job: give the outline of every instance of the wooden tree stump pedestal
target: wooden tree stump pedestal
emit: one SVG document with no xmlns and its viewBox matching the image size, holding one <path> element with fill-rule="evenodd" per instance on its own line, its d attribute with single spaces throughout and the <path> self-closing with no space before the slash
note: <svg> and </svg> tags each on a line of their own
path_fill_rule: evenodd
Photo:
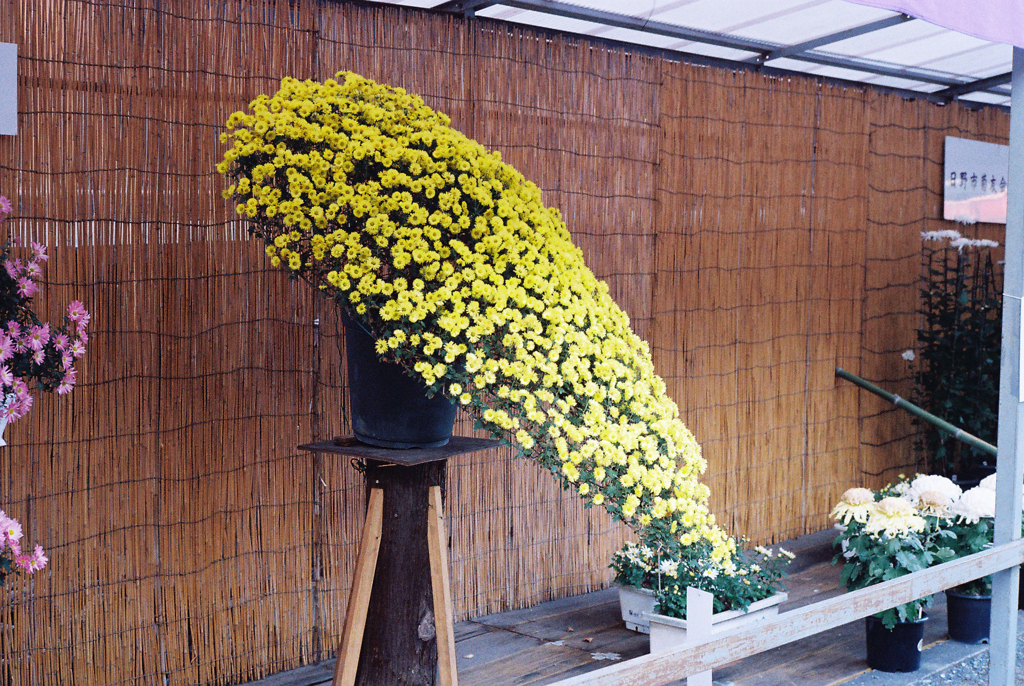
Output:
<svg viewBox="0 0 1024 686">
<path fill-rule="evenodd" d="M 364 460 L 368 505 L 334 678 L 332 686 L 436 686 L 457 686 L 457 679 L 451 596 L 447 556 L 448 541 L 444 524 L 444 489 L 448 458 L 497 447 L 500 441 L 453 436 L 446 446 L 423 449 L 394 450 L 366 445 L 351 437 L 337 439 L 300 446 L 301 450 L 344 455 Z"/>
</svg>

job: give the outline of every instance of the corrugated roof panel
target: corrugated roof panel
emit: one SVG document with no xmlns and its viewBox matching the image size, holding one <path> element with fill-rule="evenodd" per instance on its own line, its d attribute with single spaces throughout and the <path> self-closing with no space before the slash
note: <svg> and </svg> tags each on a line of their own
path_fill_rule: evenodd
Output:
<svg viewBox="0 0 1024 686">
<path fill-rule="evenodd" d="M 1008 72 L 1012 59 L 1012 46 L 990 43 L 975 50 L 968 52 L 949 55 L 925 66 L 935 69 L 977 79 Z"/>
<path fill-rule="evenodd" d="M 913 66 L 926 66 L 951 55 L 984 46 L 986 43 L 970 36 L 932 27 L 922 22 L 914 22 L 923 27 L 931 27 L 931 32 L 920 31 L 916 38 L 893 42 L 883 48 L 864 55 L 871 59 L 880 61 Z M 842 49 L 834 46 L 829 51 L 842 53 Z M 891 27 L 894 32 L 900 27 Z"/>
<path fill-rule="evenodd" d="M 1008 106 L 1010 105 L 1010 98 L 1006 96 L 1002 96 L 985 93 L 971 93 L 963 99 L 974 102 L 982 102 L 988 104 L 992 104 Z"/>
<path fill-rule="evenodd" d="M 897 13 L 836 1 L 827 1 L 800 8 L 796 11 L 778 12 L 770 13 L 760 18 L 738 21 L 734 18 L 732 26 L 727 28 L 727 33 L 788 45 L 794 45 L 897 15 Z"/>
<path fill-rule="evenodd" d="M 643 21 L 715 33 L 741 42 L 750 41 L 788 47 L 899 15 L 893 12 L 841 0 L 516 0 L 533 6 L 533 10 L 497 5 L 476 11 L 479 16 L 675 51 L 730 61 L 748 62 L 758 55 L 753 52 L 641 30 Z M 790 57 L 770 61 L 768 66 L 789 71 L 924 92 L 935 92 L 946 87 L 938 82 L 961 83 L 1011 71 L 1012 49 L 1008 46 L 993 44 L 917 20 L 912 20 L 818 47 L 813 53 L 841 63 L 833 67 Z M 641 19 L 641 28 L 620 28 L 604 22 L 593 11 L 616 14 L 631 22 Z M 444 0 L 377 0 L 409 7 L 438 7 Z M 872 68 L 902 73 L 880 75 L 841 61 L 850 60 L 868 62 Z M 984 96 L 984 102 L 1008 103 L 1007 97 L 997 94 Z M 560 7 L 580 17 L 567 17 L 552 13 Z M 907 69 L 921 73 L 922 79 L 914 79 Z M 964 98 L 982 100 L 968 93 Z"/>
<path fill-rule="evenodd" d="M 692 52 L 691 48 L 698 46 L 705 48 L 715 48 L 714 56 L 720 58 L 741 61 L 753 57 L 759 53 L 731 49 L 721 47 L 696 44 L 691 41 L 682 40 L 678 38 L 620 28 L 604 27 L 602 32 L 588 32 L 588 35 L 593 35 L 608 39 L 630 43 L 634 43 L 672 50 L 681 50 Z"/>
<path fill-rule="evenodd" d="M 558 31 L 581 34 L 603 28 L 605 25 L 594 22 L 565 17 L 546 14 L 529 10 L 522 10 L 505 6 L 498 5 L 478 11 L 478 16 L 516 23 L 537 26 L 541 26 Z"/>
<path fill-rule="evenodd" d="M 741 62 L 756 56 L 756 53 L 749 52 L 725 47 L 688 41 L 679 41 L 672 49 L 680 52 L 680 59 L 686 57 L 683 53 L 719 59 Z"/>
</svg>

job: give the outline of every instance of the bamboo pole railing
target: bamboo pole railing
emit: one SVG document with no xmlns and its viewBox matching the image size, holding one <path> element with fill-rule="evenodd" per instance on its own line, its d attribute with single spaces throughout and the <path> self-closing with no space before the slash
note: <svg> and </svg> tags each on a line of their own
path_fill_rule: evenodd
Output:
<svg viewBox="0 0 1024 686">
<path fill-rule="evenodd" d="M 847 380 L 868 391 L 893 403 L 897 407 L 903 409 L 950 434 L 956 439 L 994 457 L 997 455 L 997 447 L 979 438 L 957 426 L 927 411 L 897 395 L 888 392 L 876 385 L 837 366 L 835 372 L 836 376 Z"/>
</svg>

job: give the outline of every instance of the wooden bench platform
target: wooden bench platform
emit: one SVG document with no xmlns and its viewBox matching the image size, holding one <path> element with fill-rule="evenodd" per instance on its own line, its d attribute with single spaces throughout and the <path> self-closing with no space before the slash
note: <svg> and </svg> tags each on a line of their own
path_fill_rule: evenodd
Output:
<svg viewBox="0 0 1024 686">
<path fill-rule="evenodd" d="M 620 617 L 616 589 L 610 589 L 540 604 L 535 607 L 476 618 L 456 624 L 455 631 L 458 672 L 460 686 L 540 686 L 608 665 L 608 660 L 633 658 L 648 653 L 648 637 L 626 629 Z M 732 664 L 714 672 L 714 683 L 729 686 L 834 686 L 867 671 L 863 621 L 859 621 Z M 787 586 L 789 597 L 782 611 L 842 593 L 838 586 L 839 568 L 822 561 L 792 575 Z M 335 661 L 331 660 L 319 665 L 309 666 L 250 683 L 245 686 L 322 686 L 330 683 Z M 946 640 L 945 601 L 940 597 L 930 611 L 924 641 L 926 648 Z"/>
</svg>

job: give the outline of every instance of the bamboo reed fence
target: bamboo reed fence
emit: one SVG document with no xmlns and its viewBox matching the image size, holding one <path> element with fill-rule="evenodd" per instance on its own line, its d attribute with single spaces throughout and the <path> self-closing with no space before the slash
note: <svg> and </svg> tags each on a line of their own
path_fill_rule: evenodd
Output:
<svg viewBox="0 0 1024 686">
<path fill-rule="evenodd" d="M 342 329 L 331 306 L 269 266 L 220 196 L 218 133 L 227 115 L 288 76 L 324 79 L 345 68 L 416 92 L 539 184 L 548 203 L 560 207 L 591 265 L 632 318 L 707 455 L 713 507 L 728 528 L 763 543 L 825 528 L 831 505 L 846 486 L 876 483 L 914 465 L 909 419 L 832 378 L 836 364 L 906 395 L 911 373 L 899 354 L 914 343 L 919 231 L 940 226 L 942 140 L 947 133 L 1004 143 L 1009 119 L 1002 111 L 941 107 L 864 89 L 693 65 L 536 30 L 402 9 L 318 0 L 0 0 L 0 41 L 19 44 L 19 136 L 0 138 L 0 189 L 17 207 L 9 231 L 52 246 L 42 306 L 53 313 L 76 297 L 94 312 L 91 343 L 72 396 L 41 399 L 27 418 L 7 429 L 11 445 L 0 452 L 0 504 L 53 559 L 45 572 L 5 589 L 0 609 L 0 684 L 231 684 L 325 658 L 339 639 L 364 503 L 360 479 L 346 462 L 297 452 L 296 445 L 347 431 Z M 499 450 L 453 462 L 448 490 L 453 593 L 460 618 L 592 590 L 609 583 L 608 561 L 627 533 L 600 511 L 586 510 L 536 467 Z M 977 235 L 999 239 L 999 227 L 981 226 Z"/>
</svg>

